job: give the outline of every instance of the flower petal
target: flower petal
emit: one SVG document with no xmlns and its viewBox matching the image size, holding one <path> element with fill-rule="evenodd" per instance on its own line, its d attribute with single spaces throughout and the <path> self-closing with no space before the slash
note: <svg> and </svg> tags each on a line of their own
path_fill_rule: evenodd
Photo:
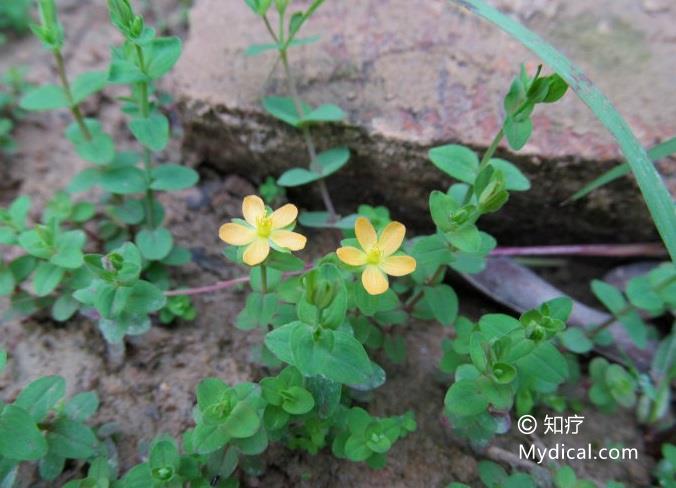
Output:
<svg viewBox="0 0 676 488">
<path fill-rule="evenodd" d="M 242 209 L 244 218 L 250 225 L 256 226 L 257 220 L 261 217 L 265 216 L 266 212 L 265 204 L 261 198 L 255 195 L 249 195 L 244 198 L 242 204 Z"/>
<path fill-rule="evenodd" d="M 219 238 L 228 244 L 239 246 L 248 244 L 254 240 L 256 236 L 255 230 L 236 223 L 225 223 L 219 229 Z"/>
<path fill-rule="evenodd" d="M 270 239 L 278 246 L 294 251 L 300 250 L 304 248 L 307 240 L 306 237 L 298 233 L 286 230 L 278 230 L 273 231 L 270 236 Z"/>
<path fill-rule="evenodd" d="M 377 244 L 377 234 L 371 222 L 366 217 L 357 217 L 355 224 L 355 233 L 358 241 L 362 248 L 367 251 Z"/>
<path fill-rule="evenodd" d="M 390 276 L 403 276 L 412 273 L 416 268 L 416 260 L 410 256 L 403 255 L 399 256 L 389 256 L 384 258 L 380 264 L 380 269 Z"/>
<path fill-rule="evenodd" d="M 383 231 L 378 242 L 378 246 L 382 251 L 384 256 L 389 256 L 395 253 L 400 248 L 404 238 L 406 229 L 404 225 L 398 222 L 390 222 Z"/>
<path fill-rule="evenodd" d="M 387 276 L 375 265 L 371 265 L 366 267 L 361 277 L 362 279 L 362 283 L 367 292 L 372 295 L 379 295 L 387 291 L 389 285 Z"/>
<path fill-rule="evenodd" d="M 267 239 L 260 238 L 253 241 L 246 249 L 243 255 L 243 260 L 247 265 L 254 266 L 263 262 L 267 257 L 270 251 L 270 247 Z"/>
<path fill-rule="evenodd" d="M 272 229 L 280 229 L 288 226 L 294 222 L 297 217 L 298 213 L 298 208 L 294 205 L 289 203 L 281 207 L 273 212 L 271 216 L 272 224 Z"/>
<path fill-rule="evenodd" d="M 346 264 L 353 266 L 360 266 L 366 264 L 366 260 L 367 256 L 363 251 L 355 247 L 349 246 L 344 246 L 346 247 L 341 247 L 336 250 L 336 253 L 339 259 Z"/>
</svg>

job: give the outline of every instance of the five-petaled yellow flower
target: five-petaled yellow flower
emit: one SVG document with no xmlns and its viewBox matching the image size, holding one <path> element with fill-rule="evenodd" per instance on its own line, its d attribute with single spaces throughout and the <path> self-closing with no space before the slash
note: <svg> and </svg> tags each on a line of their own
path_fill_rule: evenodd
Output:
<svg viewBox="0 0 676 488">
<path fill-rule="evenodd" d="M 269 255 L 271 243 L 276 247 L 296 251 L 303 249 L 306 244 L 306 237 L 300 234 L 287 229 L 296 220 L 298 213 L 297 207 L 292 204 L 287 204 L 269 214 L 262 199 L 255 195 L 251 195 L 244 198 L 242 205 L 243 216 L 246 222 L 241 224 L 235 222 L 223 224 L 219 230 L 219 238 L 229 244 L 237 246 L 247 246 L 243 256 L 243 261 L 250 266 L 254 266 L 263 262 Z"/>
<path fill-rule="evenodd" d="M 387 291 L 389 284 L 387 275 L 396 276 L 402 276 L 412 273 L 416 267 L 415 259 L 406 255 L 394 255 L 402 244 L 405 234 L 405 226 L 398 222 L 390 222 L 383 230 L 379 237 L 370 221 L 366 218 L 358 217 L 355 224 L 355 231 L 356 237 L 362 249 L 350 246 L 340 247 L 336 252 L 339 259 L 346 264 L 353 266 L 365 266 L 361 276 L 363 286 L 370 295 L 378 295 Z"/>
</svg>

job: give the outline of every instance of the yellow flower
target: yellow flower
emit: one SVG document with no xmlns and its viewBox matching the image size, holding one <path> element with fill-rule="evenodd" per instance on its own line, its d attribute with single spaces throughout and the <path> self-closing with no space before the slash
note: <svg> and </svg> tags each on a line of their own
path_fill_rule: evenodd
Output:
<svg viewBox="0 0 676 488">
<path fill-rule="evenodd" d="M 219 230 L 219 238 L 229 244 L 237 246 L 247 246 L 243 256 L 244 262 L 252 267 L 263 262 L 269 254 L 271 243 L 277 247 L 295 251 L 303 249 L 306 244 L 306 237 L 300 234 L 286 229 L 294 223 L 298 214 L 298 208 L 292 204 L 287 204 L 269 214 L 262 199 L 255 195 L 251 195 L 244 198 L 242 208 L 245 223 L 227 223 L 222 225 Z"/>
<path fill-rule="evenodd" d="M 361 249 L 349 246 L 339 248 L 336 252 L 339 259 L 346 264 L 353 266 L 365 266 L 361 276 L 363 286 L 370 295 L 378 295 L 387 291 L 389 284 L 387 276 L 402 276 L 412 273 L 416 267 L 415 259 L 406 255 L 394 255 L 402 244 L 405 234 L 405 226 L 398 222 L 392 222 L 387 225 L 379 237 L 368 218 L 358 217 L 355 224 L 355 233 Z"/>
</svg>

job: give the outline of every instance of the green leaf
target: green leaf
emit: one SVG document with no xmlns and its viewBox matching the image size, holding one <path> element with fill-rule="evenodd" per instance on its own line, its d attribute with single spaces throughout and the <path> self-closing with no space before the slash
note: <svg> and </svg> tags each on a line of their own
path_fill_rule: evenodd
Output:
<svg viewBox="0 0 676 488">
<path fill-rule="evenodd" d="M 128 194 L 145 192 L 147 188 L 147 182 L 144 172 L 138 168 L 131 166 L 124 166 L 122 167 L 116 167 L 104 170 L 100 175 L 100 183 L 102 188 L 106 191 L 115 194 L 119 194 L 123 195 Z"/>
<path fill-rule="evenodd" d="M 29 384 L 18 396 L 13 405 L 23 408 L 37 422 L 42 422 L 52 407 L 62 398 L 65 393 L 65 380 L 60 376 L 46 376 L 38 379 Z"/>
<path fill-rule="evenodd" d="M 38 469 L 40 476 L 43 480 L 52 481 L 58 477 L 62 473 L 65 466 L 65 459 L 56 451 L 50 448 L 46 456 L 39 460 Z"/>
<path fill-rule="evenodd" d="M 451 144 L 430 149 L 428 155 L 433 164 L 439 169 L 450 176 L 456 179 L 473 185 L 478 173 L 479 164 L 479 160 L 475 152 L 464 146 Z"/>
<path fill-rule="evenodd" d="M 641 145 L 629 127 L 610 102 L 579 68 L 575 66 L 563 55 L 537 35 L 512 18 L 505 15 L 481 0 L 451 0 L 455 3 L 470 8 L 476 14 L 488 20 L 518 40 L 548 63 L 555 72 L 559 74 L 591 109 L 616 140 L 631 167 L 656 226 L 668 250 L 672 260 L 676 260 L 676 214 L 673 209 L 672 198 L 663 181 Z"/>
<path fill-rule="evenodd" d="M 45 111 L 65 108 L 70 107 L 67 98 L 62 88 L 57 85 L 44 85 L 31 90 L 21 98 L 19 105 L 22 109 L 30 111 Z"/>
<path fill-rule="evenodd" d="M 71 123 L 67 128 L 65 134 L 67 139 L 73 144 L 78 155 L 85 160 L 95 164 L 104 165 L 110 163 L 115 156 L 115 147 L 112 138 L 104 132 L 99 122 L 92 119 L 85 119 L 84 123 L 89 131 L 90 136 L 89 140 L 82 132 L 79 126 L 76 122 Z"/>
<path fill-rule="evenodd" d="M 556 488 L 576 488 L 577 480 L 576 474 L 573 469 L 569 466 L 564 466 L 557 470 L 554 477 L 554 481 Z"/>
<path fill-rule="evenodd" d="M 207 454 L 215 451 L 223 447 L 231 438 L 229 434 L 225 430 L 222 425 L 202 424 L 197 424 L 192 435 L 192 446 L 195 452 L 199 454 Z"/>
<path fill-rule="evenodd" d="M 253 44 L 247 47 L 244 53 L 244 55 L 248 57 L 252 57 L 257 56 L 263 53 L 271 50 L 275 50 L 275 52 L 279 48 L 277 44 L 269 43 L 264 44 Z"/>
<path fill-rule="evenodd" d="M 458 229 L 449 231 L 444 234 L 452 245 L 462 251 L 470 253 L 478 252 L 481 248 L 482 240 L 481 234 L 475 225 L 466 225 Z"/>
<path fill-rule="evenodd" d="M 478 467 L 479 475 L 481 480 L 487 488 L 503 488 L 508 479 L 508 476 L 505 470 L 499 465 L 490 461 L 480 461 Z"/>
<path fill-rule="evenodd" d="M 95 413 L 99 406 L 99 402 L 98 395 L 94 392 L 83 392 L 75 395 L 67 402 L 64 411 L 66 416 L 73 421 L 79 422 L 83 422 L 89 418 Z"/>
<path fill-rule="evenodd" d="M 626 305 L 626 300 L 620 291 L 615 287 L 605 282 L 598 280 L 592 280 L 591 287 L 592 291 L 597 298 L 614 314 L 616 314 L 622 310 Z"/>
<path fill-rule="evenodd" d="M 254 435 L 260 426 L 260 419 L 252 405 L 246 401 L 240 401 L 235 406 L 228 416 L 223 425 L 223 429 L 233 438 L 246 438 Z"/>
<path fill-rule="evenodd" d="M 318 154 L 315 162 L 321 169 L 321 173 L 322 177 L 326 177 L 336 172 L 344 166 L 348 161 L 350 157 L 350 149 L 344 146 L 341 146 L 324 151 Z"/>
<path fill-rule="evenodd" d="M 160 151 L 165 148 L 169 140 L 169 122 L 166 116 L 158 111 L 153 111 L 147 118 L 139 117 L 132 118 L 129 122 L 129 129 L 137 140 L 146 147 L 154 151 Z"/>
<path fill-rule="evenodd" d="M 146 314 L 158 311 L 166 304 L 166 298 L 161 290 L 153 284 L 147 281 L 140 280 L 132 285 L 129 295 L 126 301 L 125 311 L 136 314 Z"/>
<path fill-rule="evenodd" d="M 153 40 L 143 47 L 144 56 L 146 61 L 145 67 L 145 71 L 150 78 L 154 80 L 159 79 L 171 70 L 178 60 L 181 54 L 182 46 L 181 40 L 177 37 L 160 37 Z"/>
<path fill-rule="evenodd" d="M 62 456 L 66 458 L 79 459 L 85 459 L 94 455 L 98 442 L 94 434 L 90 428 L 80 423 L 64 417 L 60 417 L 51 425 L 46 437 L 50 449 Z"/>
<path fill-rule="evenodd" d="M 593 343 L 581 329 L 577 328 L 569 328 L 560 334 L 560 338 L 563 345 L 572 352 L 579 354 L 583 354 L 589 352 L 593 347 Z"/>
<path fill-rule="evenodd" d="M 56 248 L 56 252 L 50 259 L 51 263 L 60 267 L 70 269 L 75 269 L 80 267 L 83 263 L 82 249 L 86 241 L 86 237 L 83 231 L 79 230 L 71 230 L 57 236 L 55 244 Z"/>
<path fill-rule="evenodd" d="M 286 171 L 281 175 L 277 181 L 277 184 L 284 187 L 292 187 L 304 185 L 323 178 L 321 174 L 304 168 L 293 168 Z"/>
<path fill-rule="evenodd" d="M 269 96 L 264 98 L 262 103 L 265 110 L 274 117 L 285 122 L 290 125 L 297 127 L 300 125 L 301 119 L 296 109 L 293 99 L 288 97 Z M 307 104 L 302 104 L 304 113 L 306 113 L 311 109 Z"/>
<path fill-rule="evenodd" d="M 306 110 L 304 115 L 300 120 L 301 124 L 309 123 L 332 122 L 343 120 L 346 115 L 341 108 L 333 104 L 324 104 L 308 112 Z"/>
<path fill-rule="evenodd" d="M 256 292 L 251 292 L 247 298 L 245 306 L 241 313 L 236 317 L 235 325 L 242 330 L 251 330 L 257 327 L 266 327 L 271 324 L 274 316 L 279 306 L 279 302 L 275 294 L 264 294 Z"/>
<path fill-rule="evenodd" d="M 36 460 L 46 455 L 48 448 L 46 440 L 38 429 L 36 423 L 24 409 L 14 405 L 6 405 L 0 414 L 0 455 L 10 459 L 24 461 Z"/>
<path fill-rule="evenodd" d="M 504 125 L 504 133 L 511 148 L 515 150 L 519 150 L 526 144 L 532 133 L 532 121 L 529 116 L 522 120 L 518 120 L 511 116 L 506 118 Z"/>
<path fill-rule="evenodd" d="M 433 286 L 427 286 L 423 288 L 424 293 L 424 297 L 428 304 L 436 320 L 444 326 L 450 326 L 455 322 L 458 312 L 458 298 L 454 290 L 450 286 L 443 284 Z"/>
<path fill-rule="evenodd" d="M 300 322 L 293 322 L 282 326 L 267 333 L 264 341 L 265 345 L 279 360 L 288 364 L 294 364 L 294 359 L 291 347 L 291 336 L 296 329 L 305 326 Z"/>
<path fill-rule="evenodd" d="M 564 381 L 568 376 L 568 366 L 566 360 L 556 348 L 550 342 L 542 342 L 531 353 L 523 357 L 517 361 L 517 365 L 520 370 L 529 375 L 545 382 L 557 385 Z"/>
<path fill-rule="evenodd" d="M 322 375 L 335 381 L 345 384 L 358 384 L 367 382 L 371 376 L 372 370 L 371 363 L 361 343 L 351 335 L 344 332 L 323 329 L 319 338 L 315 338 L 309 326 L 304 325 L 292 331 L 291 340 L 291 348 L 294 360 L 293 364 L 306 376 Z"/>
<path fill-rule="evenodd" d="M 74 103 L 78 104 L 90 96 L 103 88 L 107 82 L 108 73 L 103 71 L 94 71 L 90 72 L 86 72 L 81 74 L 73 81 L 71 89 Z"/>
<path fill-rule="evenodd" d="M 14 291 L 16 285 L 16 281 L 14 275 L 9 267 L 4 264 L 0 262 L 0 296 L 4 296 L 9 295 Z"/>
<path fill-rule="evenodd" d="M 55 290 L 64 277 L 65 271 L 64 269 L 48 262 L 41 262 L 36 269 L 33 278 L 33 288 L 36 295 L 40 297 L 46 296 Z"/>
<path fill-rule="evenodd" d="M 326 177 L 336 172 L 346 164 L 350 156 L 350 150 L 346 147 L 338 147 L 320 153 L 315 161 L 320 170 L 319 172 L 302 168 L 295 168 L 288 170 L 278 178 L 277 184 L 281 186 L 288 187 L 300 186 Z"/>
<path fill-rule="evenodd" d="M 136 236 L 135 242 L 144 258 L 151 260 L 160 260 L 166 257 L 170 252 L 173 246 L 173 238 L 170 232 L 166 228 L 161 227 L 154 229 L 142 229 Z"/>
<path fill-rule="evenodd" d="M 7 363 L 7 353 L 4 349 L 0 349 L 0 374 L 3 373 Z"/>
<path fill-rule="evenodd" d="M 283 401 L 281 407 L 287 412 L 293 415 L 301 415 L 311 411 L 314 407 L 315 403 L 313 398 L 309 391 L 299 386 L 292 386 L 282 392 Z"/>
<path fill-rule="evenodd" d="M 197 172 L 191 168 L 175 164 L 164 164 L 151 169 L 151 181 L 150 188 L 155 190 L 170 191 L 182 190 L 193 186 L 199 181 L 199 176 Z"/>
<path fill-rule="evenodd" d="M 63 322 L 71 318 L 79 308 L 80 304 L 71 294 L 65 293 L 58 297 L 52 306 L 51 311 L 52 318 L 57 321 Z"/>
<path fill-rule="evenodd" d="M 476 415 L 486 410 L 489 404 L 489 400 L 485 394 L 483 385 L 477 380 L 464 379 L 454 382 L 447 392 L 444 401 L 446 411 L 454 415 L 463 416 L 469 416 Z"/>
<path fill-rule="evenodd" d="M 505 178 L 505 189 L 511 191 L 527 191 L 531 187 L 530 182 L 516 166 L 510 162 L 502 159 L 494 158 L 489 161 L 492 167 L 497 170 L 500 170 Z"/>
</svg>

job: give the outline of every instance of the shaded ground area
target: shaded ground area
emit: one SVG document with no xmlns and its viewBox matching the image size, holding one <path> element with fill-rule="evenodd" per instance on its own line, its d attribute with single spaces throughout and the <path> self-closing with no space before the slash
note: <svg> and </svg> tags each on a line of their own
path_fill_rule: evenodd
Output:
<svg viewBox="0 0 676 488">
<path fill-rule="evenodd" d="M 266 372 L 254 363 L 252 349 L 262 341 L 262 333 L 238 331 L 232 324 L 243 303 L 245 289 L 235 289 L 195 298 L 200 317 L 193 323 L 153 328 L 150 333 L 129 342 L 125 364 L 118 370 L 109 366 L 104 341 L 92 323 L 80 317 L 60 327 L 47 320 L 0 323 L 0 340 L 12 357 L 6 372 L 0 380 L 0 396 L 11 400 L 23 385 L 43 374 L 62 374 L 68 381 L 69 394 L 94 388 L 102 400 L 100 411 L 93 419 L 95 426 L 114 421 L 117 425 L 116 443 L 122 471 L 141 460 L 142 446 L 162 431 L 177 435 L 191 425 L 195 385 L 204 377 L 217 376 L 229 383 L 258 379 Z M 451 436 L 442 419 L 441 411 L 448 380 L 439 375 L 437 365 L 441 355 L 441 339 L 451 332 L 438 326 L 414 321 L 407 325 L 408 357 L 404 365 L 393 365 L 384 358 L 377 358 L 388 372 L 388 383 L 375 393 L 367 408 L 374 414 L 391 415 L 414 409 L 419 429 L 392 449 L 387 467 L 375 472 L 363 465 L 334 459 L 327 450 L 314 457 L 273 446 L 265 457 L 268 467 L 261 476 L 244 478 L 243 486 L 372 487 L 442 487 L 455 480 L 478 486 L 476 464 L 482 457 Z M 196 262 L 180 270 L 179 280 L 182 285 L 195 286 L 242 275 L 244 271 L 226 263 L 216 234 L 219 224 L 238 213 L 241 197 L 255 190 L 247 180 L 203 170 L 201 188 L 166 197 L 167 223 L 179 243 L 192 249 Z M 17 136 L 21 152 L 4 163 L 2 202 L 3 206 L 18 192 L 31 194 L 37 209 L 83 165 L 60 135 L 70 119 L 65 112 L 31 115 L 20 125 Z M 69 48 L 69 65 L 75 72 L 104 66 L 107 58 L 107 42 L 113 35 L 103 9 L 89 5 L 75 10 L 71 3 L 64 16 L 66 27 L 84 26 L 77 49 Z M 584 436 L 570 443 L 592 441 L 601 445 L 620 442 L 644 452 L 641 431 L 629 413 L 607 418 L 587 409 Z M 599 480 L 618 479 L 630 486 L 648 486 L 653 460 L 643 455 L 638 462 L 599 462 L 576 465 L 581 476 Z M 34 81 L 53 80 L 47 56 L 33 40 L 22 40 L 0 51 L 0 66 L 29 61 Z M 586 278 L 598 275 L 605 267 L 581 265 L 573 271 L 553 273 L 551 277 L 580 298 L 587 298 Z M 88 112 L 98 111 L 105 125 L 129 144 L 122 117 L 106 95 L 86 106 Z M 499 308 L 460 283 L 457 288 L 462 312 L 473 318 Z M 20 475 L 21 487 L 59 486 L 66 480 L 81 475 L 81 466 L 71 465 L 59 481 L 52 484 L 39 483 L 32 468 L 25 466 Z M 333 236 L 310 235 L 314 246 L 304 254 L 312 256 L 332 248 Z M 500 441 L 512 453 L 520 438 L 513 432 Z M 166 153 L 168 161 L 179 161 L 179 145 L 175 142 Z"/>
</svg>

